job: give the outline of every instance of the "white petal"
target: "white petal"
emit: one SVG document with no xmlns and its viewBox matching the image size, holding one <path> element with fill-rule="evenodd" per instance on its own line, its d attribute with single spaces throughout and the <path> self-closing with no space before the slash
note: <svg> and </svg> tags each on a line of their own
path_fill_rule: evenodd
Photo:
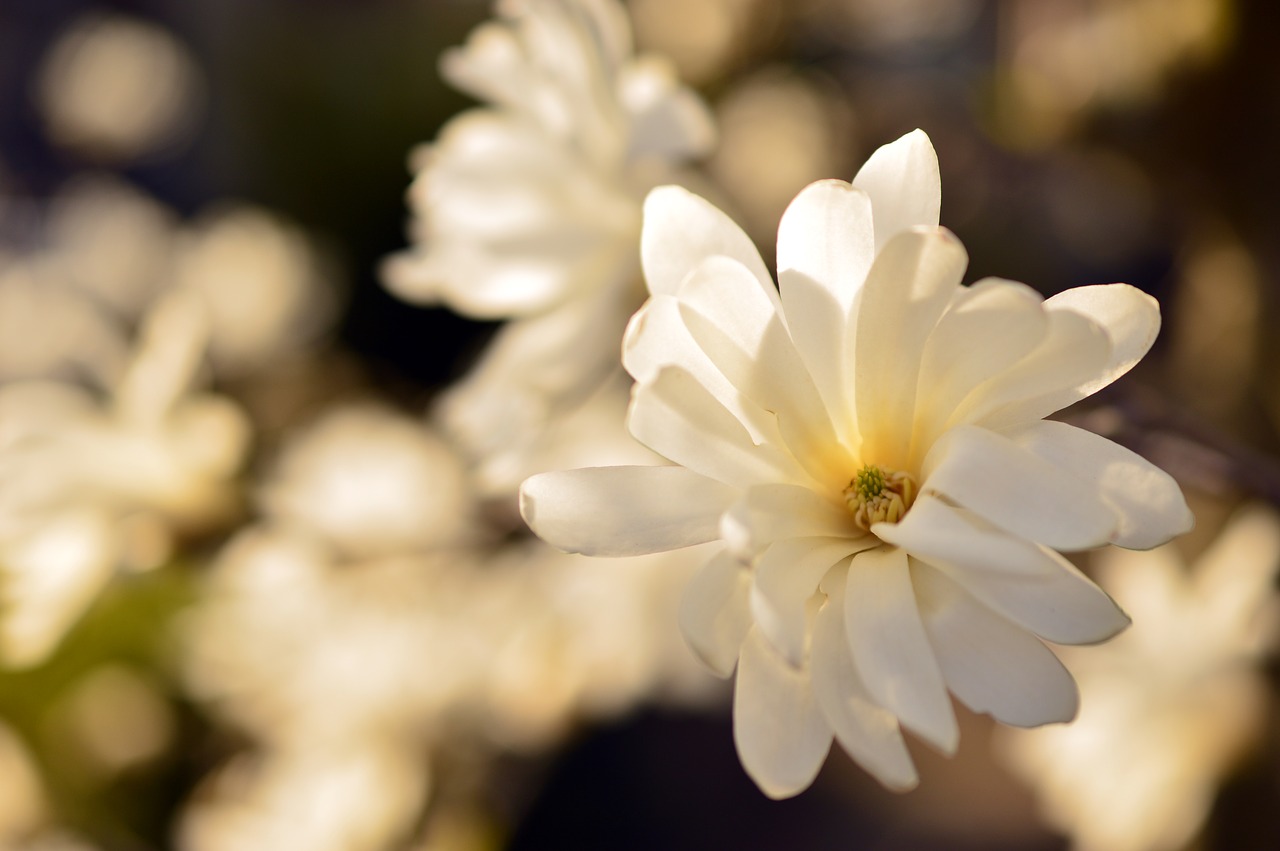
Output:
<svg viewBox="0 0 1280 851">
<path fill-rule="evenodd" d="M 653 381 L 635 384 L 628 414 L 628 427 L 635 438 L 666 458 L 704 476 L 735 486 L 803 478 L 804 474 L 789 457 L 772 447 L 756 445 L 743 425 L 686 371 L 678 367 L 665 367 Z"/>
<path fill-rule="evenodd" d="M 845 361 L 846 336 L 855 323 L 856 305 L 847 311 L 841 308 L 834 295 L 824 287 L 793 270 L 783 270 L 779 275 L 786 320 L 794 346 L 799 353 L 827 411 L 836 413 L 841 423 L 841 439 L 848 445 L 857 446 L 856 426 L 851 415 L 853 404 L 849 373 Z"/>
<path fill-rule="evenodd" d="M 852 514 L 845 507 L 827 500 L 809 488 L 790 484 L 775 483 L 754 486 L 724 514 L 721 523 L 721 536 L 734 552 L 745 558 L 751 558 L 774 541 L 802 537 L 839 537 L 857 539 L 866 534 L 854 524 Z"/>
<path fill-rule="evenodd" d="M 1063 423 L 1052 421 L 1035 421 L 1010 430 L 1005 433 L 1014 442 L 1086 483 L 1100 494 L 1102 499 L 1116 511 L 1120 522 L 1111 541 L 1120 546 L 1136 549 L 1149 549 L 1190 530 L 1195 522 L 1176 480 L 1137 454 L 1103 437 Z"/>
<path fill-rule="evenodd" d="M 766 795 L 775 799 L 790 797 L 802 791 L 810 785 L 824 762 L 832 739 L 832 733 L 815 699 L 808 670 L 792 668 L 755 629 L 748 635 L 740 656 L 733 708 L 734 737 L 740 759 L 746 771 Z"/>
<path fill-rule="evenodd" d="M 158 297 L 142 320 L 139 343 L 133 358 L 116 386 L 116 405 L 121 415 L 139 423 L 150 424 L 167 417 L 183 396 L 189 393 L 198 373 L 210 335 L 210 318 L 208 309 L 193 291 L 174 288 Z"/>
<path fill-rule="evenodd" d="M 920 497 L 899 524 L 877 523 L 871 529 L 876 536 L 907 551 L 911 555 L 945 572 L 991 608 L 1048 640 L 1066 644 L 1084 644 L 1104 640 L 1125 627 L 1129 619 L 1101 589 L 1056 552 L 996 530 L 980 519 L 926 494 Z"/>
<path fill-rule="evenodd" d="M 840 484 L 839 471 L 850 469 L 854 463 L 835 436 L 828 413 L 786 329 L 776 306 L 760 295 L 753 295 L 750 274 L 741 264 L 728 258 L 716 257 L 704 261 L 688 275 L 677 291 L 685 327 L 718 370 L 741 395 L 767 411 L 777 412 L 780 428 L 784 420 L 786 427 L 781 433 L 794 455 L 817 481 L 831 487 Z"/>
<path fill-rule="evenodd" d="M 874 259 L 874 239 L 870 199 L 844 181 L 826 180 L 810 184 L 793 200 L 783 215 L 778 232 L 778 263 L 781 297 L 791 335 L 829 410 L 842 412 L 850 409 L 842 369 L 845 336 L 856 298 Z"/>
<path fill-rule="evenodd" d="M 768 297 L 758 286 L 750 270 L 736 259 L 723 256 L 709 256 L 691 268 L 674 292 L 682 304 L 707 320 L 736 347 L 753 356 L 770 345 L 778 345 L 776 338 L 787 338 L 777 301 Z M 792 353 L 797 363 L 799 358 Z"/>
<path fill-rule="evenodd" d="M 819 582 L 832 566 L 856 552 L 878 545 L 878 539 L 866 534 L 862 539 L 809 537 L 776 541 L 765 550 L 756 562 L 750 600 L 753 617 L 767 639 L 792 665 L 799 666 L 804 658 L 807 626 L 806 604 L 817 591 Z"/>
<path fill-rule="evenodd" d="M 892 469 L 907 469 L 918 375 L 925 342 L 959 285 L 968 257 L 958 240 L 946 230 L 904 232 L 890 241 L 876 258 L 863 289 L 852 343 L 858 430 L 862 439 L 862 457 Z"/>
<path fill-rule="evenodd" d="M 913 556 L 933 562 L 944 561 L 972 570 L 1000 572 L 1024 576 L 1048 576 L 1059 571 L 1058 562 L 1048 556 L 1044 549 L 1026 540 L 1006 534 L 962 509 L 957 508 L 930 494 L 923 494 L 899 523 L 875 523 L 871 529 L 879 539 L 904 549 Z"/>
<path fill-rule="evenodd" d="M 918 776 L 901 734 L 896 716 L 876 703 L 855 669 L 849 649 L 843 611 L 845 580 L 844 571 L 836 570 L 824 586 L 829 598 L 816 615 L 810 656 L 814 691 L 820 706 L 839 743 L 854 760 L 890 790 L 905 791 L 917 786 Z"/>
<path fill-rule="evenodd" d="M 1111 284 L 1078 287 L 1066 290 L 1048 299 L 1045 306 L 1051 310 L 1069 310 L 1086 316 L 1105 330 L 1112 343 L 1111 357 L 1102 372 L 1076 388 L 1080 398 L 1085 398 L 1113 382 L 1132 368 L 1149 350 L 1158 335 L 1161 323 L 1158 303 L 1154 298 L 1128 284 Z"/>
<path fill-rule="evenodd" d="M 751 626 L 751 615 L 748 599 L 751 571 L 739 560 L 721 551 L 696 572 L 683 592 L 679 612 L 679 624 L 686 641 L 696 656 L 716 675 L 727 678 L 732 674 L 739 652 Z"/>
<path fill-rule="evenodd" d="M 1079 698 L 1074 679 L 1057 658 L 1041 641 L 976 601 L 956 583 L 928 565 L 912 561 L 912 578 L 925 627 L 948 687 L 971 710 L 990 713 L 999 722 L 1024 727 L 1071 720 L 1077 711 Z"/>
<path fill-rule="evenodd" d="M 941 435 L 925 460 L 922 491 L 939 493 L 1012 534 L 1058 550 L 1078 550 L 1104 545 L 1113 537 L 1120 523 L 1116 512 L 1101 499 L 1097 488 L 998 434 L 973 426 L 958 426 Z"/>
<path fill-rule="evenodd" d="M 578 407 L 618 369 L 618 339 L 632 311 L 612 295 L 602 290 L 585 298 L 571 300 L 551 311 L 505 323 L 490 340 L 479 360 L 438 399 L 437 411 L 441 421 L 471 456 L 483 458 L 482 466 L 492 469 L 506 464 L 498 458 L 523 456 L 538 438 L 558 431 L 565 416 Z M 504 486 L 513 492 L 522 477 L 536 469 L 527 469 Z"/>
<path fill-rule="evenodd" d="M 721 255 L 735 259 L 747 267 L 766 294 L 776 300 L 776 289 L 756 247 L 736 223 L 704 199 L 678 186 L 662 186 L 651 190 L 644 203 L 641 255 L 646 282 L 652 294 L 674 294 L 686 275 L 707 257 Z"/>
<path fill-rule="evenodd" d="M 874 240 L 870 200 L 865 193 L 840 180 L 822 180 L 809 185 L 792 201 L 782 216 L 778 234 L 778 265 L 781 284 L 784 273 L 796 272 L 789 282 L 783 283 L 783 304 L 806 297 L 804 290 L 818 287 L 835 297 L 843 312 L 847 313 L 861 288 L 874 258 Z"/>
<path fill-rule="evenodd" d="M 915 130 L 880 148 L 867 160 L 854 179 L 852 185 L 866 193 L 872 202 L 877 252 L 896 234 L 915 226 L 937 226 L 939 222 L 941 189 L 937 155 L 927 135 L 922 130 Z"/>
<path fill-rule="evenodd" d="M 1111 356 L 1111 344 L 1106 334 L 1097 324 L 1077 313 L 1060 310 L 1049 312 L 1049 331 L 1041 345 L 1012 367 L 977 387 L 957 409 L 950 420 L 950 425 L 969 423 L 996 430 L 1043 418 L 1079 399 L 1078 387 L 1103 369 Z"/>
<path fill-rule="evenodd" d="M 857 554 L 849 567 L 843 605 L 849 646 L 857 670 L 877 703 L 897 715 L 901 723 L 949 756 L 958 745 L 959 731 L 939 668 L 921 622 L 910 577 L 907 554 L 903 549 L 887 546 Z"/>
<path fill-rule="evenodd" d="M 1063 644 L 1089 644 L 1104 641 L 1128 626 L 1129 619 L 1106 593 L 1065 559 L 1053 551 L 1041 549 L 1043 557 L 1056 563 L 1058 570 L 1018 574 L 982 569 L 930 557 L 921 560 L 938 569 L 962 586 L 979 601 L 1016 624 L 1052 642 Z"/>
<path fill-rule="evenodd" d="M 1009 368 L 1038 345 L 1047 333 L 1048 321 L 1039 294 L 1022 284 L 988 277 L 968 287 L 958 288 L 949 307 L 929 336 L 922 357 L 917 396 L 913 445 L 921 451 L 932 444 L 958 406 L 978 385 Z"/>
<path fill-rule="evenodd" d="M 633 316 L 624 334 L 622 357 L 623 366 L 638 383 L 652 382 L 665 367 L 674 365 L 686 370 L 747 428 L 756 443 L 781 444 L 774 416 L 742 396 L 711 361 L 691 335 L 683 320 L 679 303 L 673 296 L 654 296 Z"/>
<path fill-rule="evenodd" d="M 539 537 L 561 550 L 597 556 L 629 556 L 670 550 L 714 540 L 719 536 L 720 516 L 731 503 L 738 491 L 680 467 L 632 467 L 599 467 L 539 474 L 524 481 L 520 491 L 520 510 L 526 522 Z"/>
<path fill-rule="evenodd" d="M 689 89 L 681 85 L 672 63 L 664 57 L 650 55 L 634 58 L 621 68 L 617 86 L 619 97 L 631 117 L 629 142 L 631 155 L 636 158 L 659 157 L 668 161 L 677 161 L 704 155 L 713 147 L 716 133 L 714 121 L 702 100 Z"/>
</svg>

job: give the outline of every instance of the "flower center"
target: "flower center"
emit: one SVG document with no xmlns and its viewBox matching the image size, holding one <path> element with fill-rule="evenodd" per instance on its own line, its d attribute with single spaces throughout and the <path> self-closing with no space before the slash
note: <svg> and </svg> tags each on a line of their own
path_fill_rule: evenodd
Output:
<svg viewBox="0 0 1280 851">
<path fill-rule="evenodd" d="M 908 473 L 888 470 L 877 465 L 864 465 L 855 475 L 843 492 L 847 504 L 854 515 L 855 523 L 864 530 L 869 531 L 872 524 L 880 522 L 897 522 L 903 517 L 916 498 L 918 488 L 915 478 Z"/>
</svg>

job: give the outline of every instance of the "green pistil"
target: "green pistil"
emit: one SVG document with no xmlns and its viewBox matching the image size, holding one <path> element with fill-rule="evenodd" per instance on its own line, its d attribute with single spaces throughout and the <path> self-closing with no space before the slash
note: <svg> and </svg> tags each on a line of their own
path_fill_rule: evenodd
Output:
<svg viewBox="0 0 1280 851">
<path fill-rule="evenodd" d="M 855 523 L 859 528 L 869 531 L 872 525 L 884 522 L 895 523 L 901 520 L 915 500 L 918 488 L 913 475 L 899 471 L 890 471 L 877 465 L 869 464 L 860 468 L 843 492 L 846 503 L 853 514 Z"/>
</svg>

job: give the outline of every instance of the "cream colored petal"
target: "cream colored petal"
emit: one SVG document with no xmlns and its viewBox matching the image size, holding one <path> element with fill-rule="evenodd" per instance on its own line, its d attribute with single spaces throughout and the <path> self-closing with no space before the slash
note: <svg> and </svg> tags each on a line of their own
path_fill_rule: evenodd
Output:
<svg viewBox="0 0 1280 851">
<path fill-rule="evenodd" d="M 875 227 L 875 249 L 878 253 L 894 235 L 916 226 L 937 226 L 939 222 L 941 186 L 937 155 L 926 133 L 917 129 L 880 148 L 866 161 L 851 184 L 866 193 L 871 200 Z"/>
<path fill-rule="evenodd" d="M 814 695 L 809 670 L 792 668 L 756 630 L 752 630 L 743 646 L 740 658 L 733 707 L 734 739 L 743 767 L 764 793 L 775 800 L 796 795 L 810 785 L 824 762 L 833 736 Z"/>
<path fill-rule="evenodd" d="M 824 405 L 773 304 L 757 291 L 753 294 L 750 274 L 741 264 L 725 257 L 710 257 L 689 274 L 678 290 L 683 322 L 695 341 L 724 377 L 747 399 L 765 410 L 777 412 L 780 428 L 784 417 L 786 427 L 781 433 L 796 458 L 819 481 L 831 486 L 841 484 L 839 473 L 851 468 L 852 462 L 837 440 Z"/>
<path fill-rule="evenodd" d="M 392 257 L 382 266 L 381 275 L 388 289 L 399 298 L 415 304 L 433 305 L 447 303 L 451 309 L 471 318 L 492 320 L 530 315 L 550 308 L 565 298 L 571 287 L 571 272 L 560 258 L 519 256 L 493 257 L 456 243 L 454 249 L 431 252 L 406 251 Z M 470 286 L 460 286 L 464 279 Z"/>
<path fill-rule="evenodd" d="M 913 441 L 913 455 L 923 454 L 943 430 L 951 415 L 970 392 L 983 382 L 1008 369 L 1040 343 L 1048 330 L 1048 319 L 1042 307 L 1042 298 L 1024 284 L 988 277 L 968 287 L 958 288 L 949 307 L 929 336 L 923 352 L 918 386 Z"/>
<path fill-rule="evenodd" d="M 1113 538 L 1119 526 L 1118 514 L 1102 500 L 1098 488 L 997 433 L 972 426 L 958 426 L 947 431 L 937 440 L 926 459 L 921 491 L 940 494 L 1012 534 L 1058 550 L 1079 550 L 1103 545 Z"/>
<path fill-rule="evenodd" d="M 1053 653 L 1038 639 L 976 601 L 963 588 L 932 567 L 913 560 L 911 573 L 924 624 L 948 687 L 965 705 L 976 712 L 987 712 L 1000 722 L 1023 727 L 1073 720 L 1080 700 L 1073 678 Z"/>
<path fill-rule="evenodd" d="M 1052 421 L 1036 421 L 1008 430 L 1006 434 L 1010 440 L 1094 489 L 1117 514 L 1119 522 L 1111 542 L 1127 548 L 1149 549 L 1190 530 L 1194 524 L 1194 520 L 1178 485 L 1172 477 L 1135 453 L 1103 437 L 1063 423 Z"/>
<path fill-rule="evenodd" d="M 1111 345 L 1106 333 L 1095 323 L 1073 311 L 1049 311 L 1049 330 L 1042 344 L 1009 369 L 982 384 L 971 393 L 952 415 L 948 425 L 973 424 L 996 430 L 1043 418 L 1080 399 L 1076 388 L 1103 369 L 1111 356 Z"/>
<path fill-rule="evenodd" d="M 687 643 L 697 658 L 718 676 L 726 678 L 732 674 L 739 652 L 751 626 L 751 615 L 748 599 L 750 584 L 750 570 L 739 560 L 721 551 L 695 573 L 683 592 L 679 612 L 679 624 Z"/>
<path fill-rule="evenodd" d="M 170 290 L 155 302 L 143 320 L 138 349 L 115 390 L 115 405 L 118 414 L 131 422 L 153 424 L 168 416 L 184 395 L 190 393 L 196 381 L 209 338 L 209 320 L 207 311 L 197 296 L 183 290 Z"/>
<path fill-rule="evenodd" d="M 800 667 L 806 652 L 807 603 L 817 591 L 819 582 L 831 567 L 851 554 L 878 545 L 879 541 L 869 534 L 860 539 L 821 537 L 794 538 L 773 542 L 756 561 L 750 596 L 751 611 L 757 625 L 776 650 L 791 664 Z"/>
<path fill-rule="evenodd" d="M 707 320 L 738 348 L 751 355 L 757 354 L 768 347 L 780 345 L 780 339 L 789 344 L 778 302 L 760 288 L 750 270 L 738 260 L 721 255 L 711 255 L 697 263 L 676 288 L 676 294 L 682 305 Z M 791 360 L 799 362 L 793 352 Z"/>
<path fill-rule="evenodd" d="M 1024 539 L 1009 535 L 963 509 L 952 506 L 937 496 L 927 493 L 918 498 L 901 522 L 873 524 L 872 531 L 879 539 L 904 549 L 911 555 L 930 561 L 940 560 L 973 570 L 1012 574 L 1023 577 L 1048 576 L 1059 570 L 1057 561 L 1049 557 L 1044 549 Z"/>
<path fill-rule="evenodd" d="M 627 556 L 666 551 L 713 540 L 719 536 L 720 516 L 731 503 L 737 491 L 681 467 L 632 467 L 599 467 L 539 474 L 526 480 L 520 490 L 520 511 L 526 522 L 539 537 L 561 550 L 596 556 Z"/>
<path fill-rule="evenodd" d="M 754 486 L 724 514 L 721 523 L 721 536 L 733 551 L 745 558 L 752 557 L 774 541 L 805 537 L 843 537 L 853 539 L 861 538 L 865 533 L 854 524 L 852 515 L 845 507 L 826 500 L 808 488 L 791 484 L 772 483 Z"/>
<path fill-rule="evenodd" d="M 1025 574 L 1001 572 L 930 557 L 921 559 L 961 585 L 980 602 L 1025 629 L 1049 641 L 1062 644 L 1092 644 L 1108 639 L 1128 626 L 1129 619 L 1106 593 L 1064 558 L 1049 550 L 1040 549 L 1044 558 L 1057 564 L 1058 569 L 1047 572 L 1040 570 Z"/>
<path fill-rule="evenodd" d="M 806 288 L 817 286 L 834 296 L 844 312 L 848 312 L 863 284 L 874 259 L 874 240 L 870 201 L 867 194 L 840 180 L 822 180 L 809 185 L 800 192 L 784 212 L 779 226 L 777 251 L 779 273 L 794 272 L 799 274 L 783 287 L 783 303 L 789 307 L 791 301 L 806 299 Z M 799 335 L 809 329 L 792 328 Z M 833 356 L 837 350 L 829 350 L 826 355 Z"/>
<path fill-rule="evenodd" d="M 855 668 L 850 654 L 843 611 L 845 572 L 837 568 L 823 584 L 829 599 L 818 612 L 814 622 L 810 665 L 813 673 L 813 687 L 820 706 L 839 743 L 856 762 L 891 791 L 905 791 L 917 786 L 918 776 L 901 734 L 896 716 L 875 702 Z"/>
<path fill-rule="evenodd" d="M 781 441 L 773 416 L 743 396 L 725 377 L 693 338 L 683 320 L 679 303 L 673 296 L 654 296 L 633 316 L 624 334 L 622 357 L 623 367 L 640 383 L 653 382 L 664 367 L 677 366 L 687 371 L 748 429 L 755 442 L 779 445 Z"/>
<path fill-rule="evenodd" d="M 658 156 L 671 161 L 704 155 L 713 147 L 716 135 L 715 123 L 703 101 L 689 89 L 680 85 L 673 64 L 665 57 L 651 56 L 636 58 L 621 68 L 617 87 L 619 98 L 631 117 L 629 155 L 636 157 Z"/>
<path fill-rule="evenodd" d="M 875 249 L 870 200 L 865 193 L 840 180 L 824 180 L 809 185 L 793 200 L 784 213 L 778 231 L 778 263 L 781 297 L 791 335 L 829 410 L 843 412 L 850 409 L 843 372 L 844 338 L 853 306 L 872 263 Z"/>
<path fill-rule="evenodd" d="M 847 639 L 855 666 L 875 701 L 897 716 L 902 724 L 949 756 L 958 746 L 959 730 L 942 676 L 922 624 L 912 586 L 907 553 L 898 547 L 886 546 L 855 555 L 847 574 L 847 585 L 843 600 Z"/>
<path fill-rule="evenodd" d="M 1084 644 L 1104 640 L 1125 627 L 1130 620 L 1102 590 L 1056 552 L 999 531 L 980 519 L 933 496 L 922 495 L 899 524 L 877 523 L 871 529 L 880 539 L 905 549 L 910 555 L 943 571 L 988 606 L 1023 627 L 1051 641 L 1067 644 Z"/>
<path fill-rule="evenodd" d="M 926 340 L 954 294 L 968 260 L 959 241 L 945 229 L 905 232 L 890 240 L 874 262 L 861 295 L 852 344 L 858 430 L 862 439 L 862 456 L 865 461 L 894 469 L 907 468 L 919 371 Z"/>
<path fill-rule="evenodd" d="M 1149 350 L 1157 337 L 1161 323 L 1158 301 L 1140 290 L 1127 284 L 1108 284 L 1070 288 L 1046 300 L 1046 307 L 1051 310 L 1069 310 L 1086 316 L 1105 330 L 1112 343 L 1111 356 L 1101 373 L 1076 388 L 1079 398 L 1085 398 L 1110 384 L 1130 370 Z"/>
<path fill-rule="evenodd" d="M 857 446 L 859 442 L 853 415 L 852 368 L 846 361 L 846 334 L 855 325 L 856 304 L 847 311 L 843 310 L 833 294 L 825 287 L 794 270 L 782 270 L 779 276 L 783 303 L 794 346 L 801 356 L 806 368 L 841 439 L 848 446 Z"/>
<path fill-rule="evenodd" d="M 674 294 L 686 275 L 707 257 L 721 255 L 737 260 L 751 272 L 765 293 L 776 299 L 776 289 L 756 247 L 736 223 L 707 201 L 679 186 L 661 186 L 651 191 L 644 203 L 641 255 L 646 282 L 652 294 Z"/>
<path fill-rule="evenodd" d="M 675 366 L 663 368 L 654 380 L 634 385 L 627 425 L 635 438 L 666 458 L 706 477 L 735 486 L 741 486 L 802 478 L 804 474 L 789 457 L 770 446 L 757 446 L 743 425 L 685 370 Z"/>
</svg>

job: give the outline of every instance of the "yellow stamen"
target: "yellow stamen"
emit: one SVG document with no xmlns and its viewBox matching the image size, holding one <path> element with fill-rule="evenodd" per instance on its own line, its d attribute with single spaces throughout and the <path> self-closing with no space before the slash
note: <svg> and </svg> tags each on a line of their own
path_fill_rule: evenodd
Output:
<svg viewBox="0 0 1280 851">
<path fill-rule="evenodd" d="M 904 472 L 887 470 L 877 465 L 866 465 L 858 471 L 843 492 L 847 504 L 854 515 L 855 523 L 867 532 L 875 522 L 898 522 L 912 505 L 917 495 L 918 486 L 913 476 Z"/>
</svg>

